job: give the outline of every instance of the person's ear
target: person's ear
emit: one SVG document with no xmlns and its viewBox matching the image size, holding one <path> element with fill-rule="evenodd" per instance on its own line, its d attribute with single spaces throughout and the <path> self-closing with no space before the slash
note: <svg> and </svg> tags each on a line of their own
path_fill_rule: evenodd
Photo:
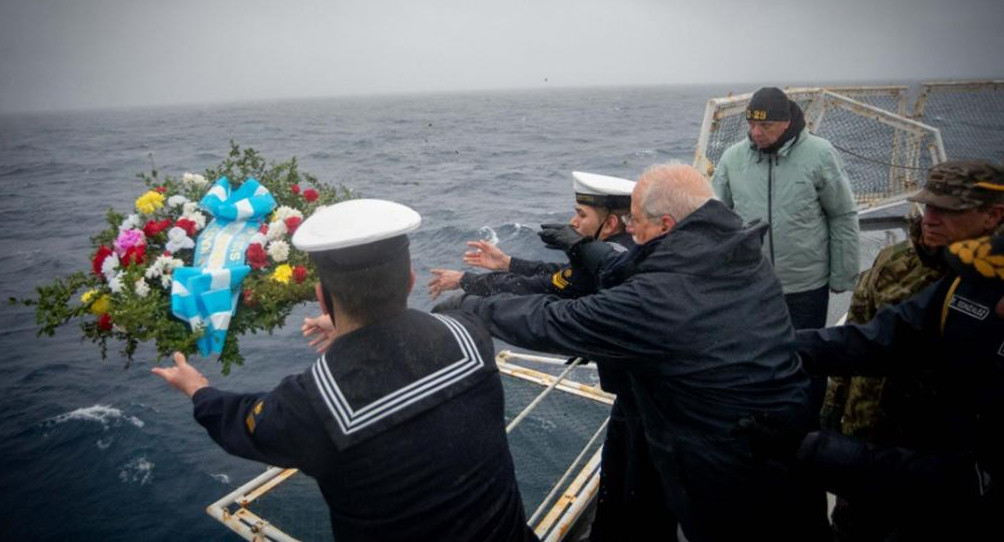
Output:
<svg viewBox="0 0 1004 542">
<path fill-rule="evenodd" d="M 410 269 L 409 274 L 409 279 L 408 294 L 410 295 L 416 281 L 416 274 L 413 269 Z"/>
<path fill-rule="evenodd" d="M 670 231 L 674 226 L 675 228 L 676 221 L 671 215 L 665 214 L 660 217 L 661 229 L 662 233 L 666 233 Z"/>
</svg>

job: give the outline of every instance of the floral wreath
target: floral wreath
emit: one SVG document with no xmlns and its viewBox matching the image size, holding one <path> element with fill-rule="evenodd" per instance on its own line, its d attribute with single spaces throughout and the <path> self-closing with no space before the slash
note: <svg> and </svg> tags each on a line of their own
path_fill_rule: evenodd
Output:
<svg viewBox="0 0 1004 542">
<path fill-rule="evenodd" d="M 149 189 L 135 200 L 135 211 L 125 215 L 109 210 L 106 215 L 109 227 L 93 237 L 90 273 L 78 272 L 36 289 L 37 297 L 19 301 L 35 308 L 40 334 L 52 335 L 57 327 L 78 319 L 83 337 L 99 344 L 102 358 L 106 358 L 108 339 L 122 341 L 124 357 L 130 362 L 140 343 L 153 341 L 159 356 L 165 357 L 174 351 L 218 356 L 224 374 L 228 374 L 233 364 L 243 365 L 237 338 L 247 333 L 270 332 L 282 325 L 294 306 L 314 298 L 316 274 L 307 255 L 291 247 L 290 238 L 305 218 L 319 207 L 354 197 L 350 189 L 326 187 L 309 174 L 299 172 L 296 159 L 278 164 L 267 162 L 256 150 L 231 143 L 230 155 L 215 169 L 208 169 L 204 175 L 185 173 L 180 178 L 158 177 L 158 171 L 137 175 Z"/>
</svg>

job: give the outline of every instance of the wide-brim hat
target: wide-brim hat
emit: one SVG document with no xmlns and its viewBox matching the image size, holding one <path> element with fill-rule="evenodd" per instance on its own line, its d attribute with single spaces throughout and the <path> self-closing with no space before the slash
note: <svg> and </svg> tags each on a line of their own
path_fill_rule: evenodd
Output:
<svg viewBox="0 0 1004 542">
<path fill-rule="evenodd" d="M 615 209 L 626 209 L 630 207 L 631 201 L 631 194 L 636 183 L 622 178 L 585 172 L 573 171 L 573 187 L 576 197 L 576 202 L 585 205 Z"/>
</svg>

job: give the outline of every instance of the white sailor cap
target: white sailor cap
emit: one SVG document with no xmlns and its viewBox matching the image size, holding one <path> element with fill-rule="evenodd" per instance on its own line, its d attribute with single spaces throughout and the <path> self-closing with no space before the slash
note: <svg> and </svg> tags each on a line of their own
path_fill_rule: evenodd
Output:
<svg viewBox="0 0 1004 542">
<path fill-rule="evenodd" d="M 612 209 L 625 209 L 630 207 L 631 195 L 636 183 L 627 179 L 584 172 L 573 171 L 573 188 L 576 195 L 576 202 L 581 204 Z"/>
<path fill-rule="evenodd" d="M 292 238 L 295 247 L 316 256 L 323 256 L 324 263 L 342 269 L 359 269 L 369 267 L 391 260 L 403 251 L 407 255 L 408 243 L 407 233 L 417 230 L 421 223 L 421 216 L 414 210 L 404 205 L 389 201 L 374 199 L 356 199 L 340 202 L 317 210 L 299 226 Z"/>
</svg>

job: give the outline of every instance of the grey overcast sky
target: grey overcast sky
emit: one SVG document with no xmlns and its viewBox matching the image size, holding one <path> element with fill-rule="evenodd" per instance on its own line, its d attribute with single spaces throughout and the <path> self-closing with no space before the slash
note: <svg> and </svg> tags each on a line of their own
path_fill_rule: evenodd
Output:
<svg viewBox="0 0 1004 542">
<path fill-rule="evenodd" d="M 1004 0 L 401 0 L 0 0 L 0 113 L 7 112 L 234 101 L 379 93 L 582 86 L 770 82 L 804 84 L 834 81 L 900 82 L 906 80 L 953 78 L 1004 78 Z"/>
</svg>

